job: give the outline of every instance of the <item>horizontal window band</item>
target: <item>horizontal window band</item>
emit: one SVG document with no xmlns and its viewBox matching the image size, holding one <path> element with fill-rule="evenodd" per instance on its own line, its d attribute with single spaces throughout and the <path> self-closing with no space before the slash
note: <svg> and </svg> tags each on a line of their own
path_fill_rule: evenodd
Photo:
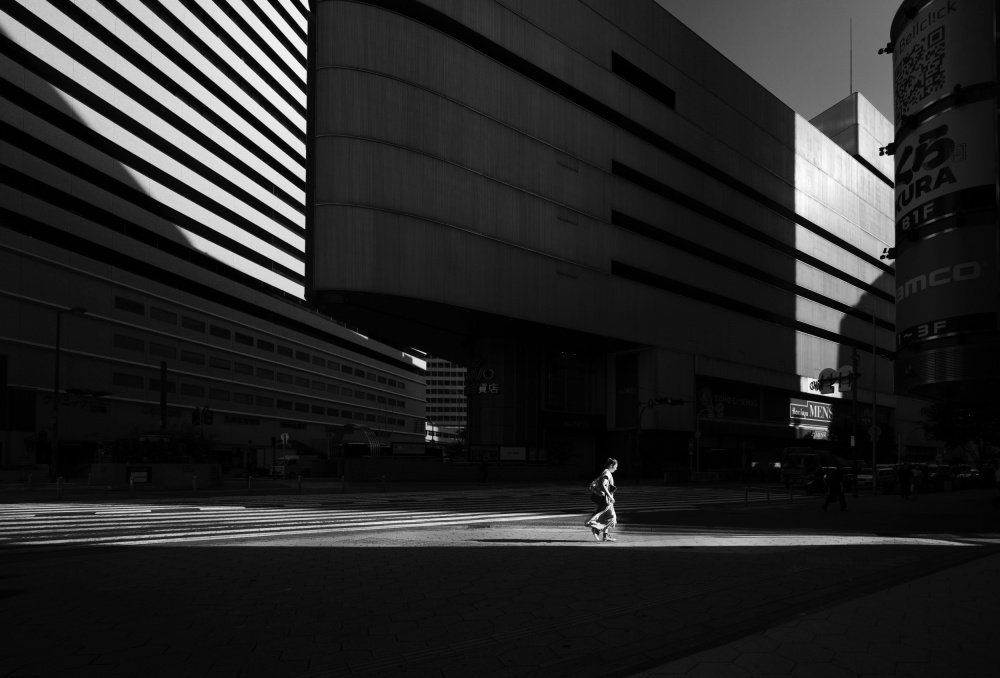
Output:
<svg viewBox="0 0 1000 678">
<path fill-rule="evenodd" d="M 612 212 L 612 223 L 630 231 L 718 265 L 751 278 L 755 279 L 800 297 L 808 299 L 837 311 L 869 322 L 872 316 L 847 304 L 838 302 L 781 277 L 767 272 L 734 258 L 719 254 L 716 250 L 696 244 L 638 220 L 618 212 Z M 894 331 L 894 324 L 877 318 L 876 324 L 886 330 Z M 895 299 L 890 295 L 885 295 L 890 302 Z"/>
<path fill-rule="evenodd" d="M 124 219 L 87 201 L 65 192 L 52 185 L 0 164 L 0 183 L 64 210 L 77 214 L 98 225 L 129 236 L 159 249 L 182 247 L 185 253 L 190 250 L 144 227 Z M 102 182 L 89 182 L 187 231 L 299 284 L 304 284 L 304 276 L 264 256 L 256 249 L 233 240 L 138 191 L 96 171 L 91 171 L 94 177 L 102 177 Z M 5 125 L 0 122 L 0 135 L 6 134 Z M 41 156 L 37 156 L 49 163 L 53 160 Z M 297 258 L 301 259 L 305 256 L 300 252 Z"/>
<path fill-rule="evenodd" d="M 259 7 L 257 3 L 251 1 L 243 4 L 270 33 L 270 38 L 279 43 L 287 50 L 289 54 L 302 68 L 306 68 L 306 57 L 302 55 L 299 49 L 272 20 L 270 16 Z M 238 13 L 225 3 L 215 2 L 234 22 L 238 20 L 246 33 L 254 36 L 254 42 L 263 49 L 265 47 L 270 48 L 267 38 L 261 39 L 255 32 L 251 32 L 250 28 Z M 301 45 L 305 45 L 307 37 L 298 27 L 289 22 L 289 27 L 296 31 L 301 41 Z M 150 4 L 150 0 L 143 0 L 146 4 Z M 306 83 L 302 83 L 303 90 Z"/>
<path fill-rule="evenodd" d="M 4 141 L 69 173 L 88 183 L 99 187 L 207 239 L 225 237 L 176 209 L 154 198 L 135 187 L 106 174 L 61 150 L 49 145 L 13 126 L 0 121 L 0 136 Z M 253 237 L 300 261 L 304 261 L 305 257 L 301 249 L 269 232 L 241 215 L 209 198 L 131 153 L 125 153 L 101 136 L 100 142 L 95 148 L 117 159 L 124 165 L 143 173 Z M 295 235 L 302 237 L 304 229 L 296 228 Z"/>
<path fill-rule="evenodd" d="M 301 29 L 299 25 L 289 13 L 286 7 L 278 0 L 267 0 L 276 13 L 280 15 L 292 31 L 296 33 L 297 37 L 304 43 L 308 40 L 307 32 Z M 303 18 L 308 20 L 308 13 L 299 3 L 292 3 L 297 6 Z"/>
<path fill-rule="evenodd" d="M 185 23 L 163 7 L 161 0 L 140 0 L 148 10 L 169 26 L 190 45 L 228 77 L 235 82 L 257 103 L 274 115 L 290 132 L 297 133 L 294 124 L 282 116 L 277 110 L 257 88 L 251 85 L 219 55 L 199 38 Z M 193 3 L 188 0 L 179 1 L 214 35 L 239 57 L 243 63 L 259 77 L 301 117 L 305 117 L 305 107 L 300 103 L 272 76 L 267 67 L 263 65 L 209 15 L 200 5 L 201 0 Z M 199 81 L 207 78 L 193 66 L 166 40 L 123 6 L 121 0 L 98 0 L 109 11 L 179 67 Z M 270 56 L 274 65 L 285 74 L 300 91 L 305 92 L 305 83 L 270 47 L 261 50 Z M 263 42 L 253 31 L 246 30 L 246 35 L 260 47 Z M 229 13 L 223 3 L 215 2 L 221 11 Z M 243 20 L 237 14 L 237 20 L 230 17 L 239 27 Z"/>
<path fill-rule="evenodd" d="M 660 196 L 749 238 L 851 284 L 866 292 L 890 302 L 894 302 L 894 296 L 846 273 L 834 266 L 818 258 L 798 250 L 793 246 L 765 234 L 743 222 L 701 202 L 678 190 L 672 188 L 618 161 L 612 161 L 613 174 L 648 191 Z"/>
<path fill-rule="evenodd" d="M 388 356 L 296 320 L 282 313 L 259 306 L 251 301 L 223 292 L 215 287 L 196 282 L 181 273 L 165 270 L 107 247 L 12 211 L 0 204 L 0 228 L 6 228 L 25 236 L 90 259 L 174 288 L 206 300 L 344 349 L 381 363 L 387 364 L 413 374 L 422 374 L 423 370 L 409 363 Z M 309 313 L 315 313 L 315 309 L 298 298 L 223 263 L 192 251 L 197 257 L 191 263 L 235 282 L 253 291 L 272 296 Z"/>
<path fill-rule="evenodd" d="M 616 52 L 612 51 L 612 72 L 650 96 L 656 99 L 671 109 L 675 108 L 676 92 Z"/>
<path fill-rule="evenodd" d="M 856 161 L 867 169 L 877 178 L 890 188 L 894 188 L 894 184 L 892 180 L 887 177 L 879 170 L 867 160 L 859 154 L 852 154 L 852 156 Z"/>
<path fill-rule="evenodd" d="M 443 13 L 425 5 L 404 0 L 356 0 L 366 4 L 388 10 L 427 25 L 478 51 L 488 57 L 570 101 L 654 147 L 676 158 L 682 162 L 821 237 L 886 272 L 892 274 L 893 269 L 879 260 L 875 255 L 866 252 L 799 215 L 795 211 L 744 183 L 653 131 L 569 84 Z"/>
<path fill-rule="evenodd" d="M 61 9 L 83 28 L 114 50 L 118 56 L 122 57 L 204 117 L 235 138 L 242 138 L 241 134 L 210 106 L 187 90 L 179 86 L 101 24 L 71 3 L 63 3 Z M 142 103 L 155 100 L 140 88 L 130 83 L 77 44 L 22 7 L 13 3 L 3 8 L 25 26 L 129 96 Z M 304 164 L 304 153 L 294 148 L 242 106 L 220 86 L 202 73 L 192 68 L 187 74 L 218 97 L 244 121 L 300 165 Z M 244 82 L 243 91 L 272 114 L 279 123 L 304 143 L 304 136 L 300 130 L 258 92 Z M 254 144 L 247 139 L 243 146 L 252 148 Z M 0 41 L 9 39 L 0 34 Z M 177 63 L 178 68 L 182 68 L 182 63 Z"/>
<path fill-rule="evenodd" d="M 301 74 L 297 73 L 289 67 L 281 57 L 271 46 L 268 41 L 260 36 L 248 23 L 245 19 L 224 0 L 214 0 L 215 6 L 227 16 L 272 62 L 278 69 L 304 92 L 306 88 L 306 83 Z M 256 59 L 200 6 L 207 0 L 179 0 L 182 4 L 221 40 L 246 62 L 255 63 Z M 284 35 L 279 31 L 274 33 L 274 39 L 287 47 L 291 56 L 302 68 L 306 69 L 306 58 L 301 57 Z M 159 4 L 159 0 L 140 0 L 147 6 Z M 274 28 L 269 19 L 261 21 L 268 28 Z M 258 8 L 250 9 L 260 19 L 262 14 Z M 255 4 L 253 0 L 243 3 L 249 7 Z"/>
<path fill-rule="evenodd" d="M 612 275 L 656 288 L 703 303 L 784 327 L 796 331 L 826 339 L 834 343 L 855 348 L 861 351 L 872 352 L 872 344 L 848 337 L 748 304 L 677 281 L 616 261 L 612 261 Z M 895 354 L 879 347 L 878 353 L 893 360 Z"/>
<path fill-rule="evenodd" d="M 132 134 L 260 213 L 266 215 L 291 232 L 301 235 L 304 229 L 286 216 L 279 213 L 256 196 L 126 115 L 110 103 L 73 83 L 60 83 L 64 77 L 54 72 L 55 80 L 46 80 L 51 84 L 61 89 Z M 136 168 L 143 164 L 149 167 L 155 167 L 127 149 L 118 145 L 69 114 L 36 97 L 7 80 L 0 78 L 0 96 L 120 162 Z M 238 164 L 235 170 L 248 169 L 252 180 L 256 178 L 261 189 L 273 195 L 298 212 L 303 211 L 301 202 L 279 189 L 244 163 L 224 150 L 222 151 Z M 193 189 L 175 189 L 182 194 Z M 185 186 L 180 182 L 174 181 L 179 186 Z"/>
<path fill-rule="evenodd" d="M 273 184 L 255 169 L 226 149 L 201 130 L 142 89 L 121 76 L 91 55 L 78 48 L 73 48 L 73 58 L 154 115 L 160 118 L 186 136 L 256 181 L 263 189 L 274 190 Z M 67 94 L 96 110 L 142 139 L 146 129 L 109 102 L 81 85 L 75 80 L 6 38 L 0 35 L 0 51 L 12 60 Z M 297 188 L 303 189 L 305 182 L 268 153 L 261 150 L 242 133 L 205 106 L 200 112 L 243 148 L 252 153 Z M 282 199 L 290 204 L 296 204 L 295 200 L 281 191 Z M 287 147 L 288 152 L 294 153 L 293 148 Z"/>
</svg>

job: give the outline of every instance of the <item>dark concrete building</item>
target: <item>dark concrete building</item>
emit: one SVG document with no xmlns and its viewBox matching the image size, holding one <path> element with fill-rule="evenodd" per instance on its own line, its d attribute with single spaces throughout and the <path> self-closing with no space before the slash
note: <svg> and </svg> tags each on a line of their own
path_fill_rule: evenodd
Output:
<svg viewBox="0 0 1000 678">
<path fill-rule="evenodd" d="M 597 458 L 620 456 L 626 473 L 655 476 L 672 467 L 719 468 L 767 458 L 782 447 L 831 435 L 830 423 L 851 413 L 845 393 L 820 394 L 813 386 L 822 369 L 846 366 L 859 354 L 860 428 L 866 442 L 876 392 L 881 454 L 895 455 L 916 423 L 902 418 L 889 360 L 894 348 L 894 271 L 879 255 L 893 244 L 893 161 L 877 151 L 892 139 L 892 127 L 862 96 L 852 95 L 812 123 L 800 117 L 660 7 L 650 1 L 570 0 L 485 0 L 469 3 L 321 0 L 314 3 L 311 76 L 307 297 L 329 312 L 392 342 L 400 337 L 430 353 L 492 375 L 490 390 L 468 394 L 469 436 L 474 449 L 499 448 L 510 458 L 567 463 L 588 474 Z M 685 400 L 679 407 L 648 402 L 660 396 Z"/>
</svg>

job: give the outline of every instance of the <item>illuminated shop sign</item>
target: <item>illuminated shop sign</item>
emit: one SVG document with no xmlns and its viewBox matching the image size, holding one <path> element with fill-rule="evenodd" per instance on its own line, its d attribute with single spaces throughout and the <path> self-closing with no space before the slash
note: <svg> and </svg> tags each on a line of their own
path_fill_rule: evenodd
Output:
<svg viewBox="0 0 1000 678">
<path fill-rule="evenodd" d="M 833 418 L 833 405 L 829 403 L 811 401 L 796 399 L 789 399 L 789 417 L 792 424 L 806 423 L 809 424 L 829 424 Z"/>
</svg>

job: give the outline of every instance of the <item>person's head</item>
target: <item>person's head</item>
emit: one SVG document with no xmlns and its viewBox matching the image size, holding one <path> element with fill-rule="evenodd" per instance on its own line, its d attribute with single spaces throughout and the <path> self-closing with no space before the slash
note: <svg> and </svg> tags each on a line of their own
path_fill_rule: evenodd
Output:
<svg viewBox="0 0 1000 678">
<path fill-rule="evenodd" d="M 618 461 L 613 458 L 608 458 L 604 467 L 613 472 L 618 468 Z"/>
</svg>

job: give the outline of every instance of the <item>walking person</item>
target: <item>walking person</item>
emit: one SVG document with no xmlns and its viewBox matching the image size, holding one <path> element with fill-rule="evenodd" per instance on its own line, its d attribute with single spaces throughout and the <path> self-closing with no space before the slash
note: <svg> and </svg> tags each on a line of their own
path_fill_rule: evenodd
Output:
<svg viewBox="0 0 1000 678">
<path fill-rule="evenodd" d="M 912 472 L 909 463 L 905 463 L 901 468 L 899 472 L 899 492 L 902 499 L 905 500 L 909 499 Z"/>
<path fill-rule="evenodd" d="M 593 515 L 586 521 L 585 525 L 591 528 L 593 535 L 597 541 L 607 541 L 614 542 L 617 540 L 608 534 L 609 530 L 616 526 L 617 519 L 614 507 L 614 493 L 617 489 L 614 484 L 613 473 L 618 469 L 618 462 L 612 458 L 607 458 L 604 470 L 591 485 L 591 500 L 596 504 L 596 509 Z"/>
<path fill-rule="evenodd" d="M 912 470 L 910 492 L 914 500 L 917 499 L 919 495 L 919 491 L 923 480 L 923 470 L 918 466 L 914 466 Z"/>
<path fill-rule="evenodd" d="M 839 501 L 842 512 L 847 510 L 846 500 L 843 489 L 843 469 L 839 463 L 837 466 L 829 471 L 825 477 L 827 488 L 827 495 L 821 507 L 823 511 L 827 511 L 827 506 L 835 501 Z"/>
</svg>

